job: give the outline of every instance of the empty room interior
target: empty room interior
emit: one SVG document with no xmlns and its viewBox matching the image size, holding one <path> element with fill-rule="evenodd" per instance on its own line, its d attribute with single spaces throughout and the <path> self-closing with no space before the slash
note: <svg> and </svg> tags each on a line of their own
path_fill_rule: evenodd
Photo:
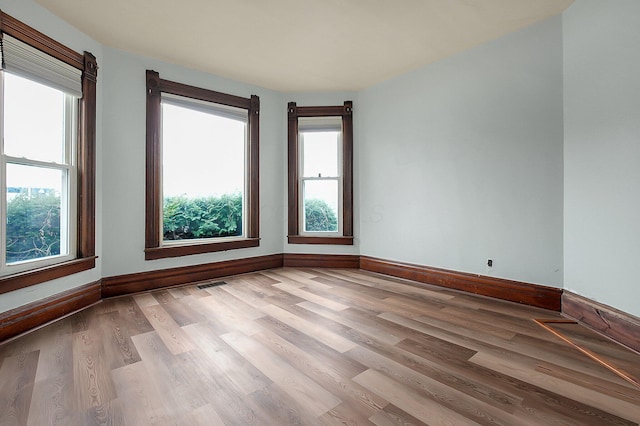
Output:
<svg viewBox="0 0 640 426">
<path fill-rule="evenodd" d="M 0 425 L 194 425 L 374 424 L 635 425 L 640 424 L 640 278 L 640 123 L 640 3 L 636 0 L 478 0 L 377 2 L 333 0 L 259 1 L 0 0 L 2 68 L 0 82 Z"/>
</svg>

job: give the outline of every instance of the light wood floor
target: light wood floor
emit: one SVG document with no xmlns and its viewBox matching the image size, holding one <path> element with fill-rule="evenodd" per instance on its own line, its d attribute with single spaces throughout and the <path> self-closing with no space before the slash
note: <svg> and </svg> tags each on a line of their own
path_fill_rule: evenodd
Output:
<svg viewBox="0 0 640 426">
<path fill-rule="evenodd" d="M 0 346 L 0 425 L 88 425 L 99 424 L 128 425 L 166 424 L 195 425 L 375 424 L 379 425 L 422 424 L 586 425 L 637 424 L 640 420 L 640 390 L 539 326 L 532 320 L 561 318 L 558 313 L 411 283 L 357 270 L 284 268 L 225 279 L 226 284 L 204 289 L 192 286 L 111 299 Z M 560 325 L 562 331 L 589 345 L 638 378 L 640 356 L 610 343 L 577 325 Z"/>
</svg>

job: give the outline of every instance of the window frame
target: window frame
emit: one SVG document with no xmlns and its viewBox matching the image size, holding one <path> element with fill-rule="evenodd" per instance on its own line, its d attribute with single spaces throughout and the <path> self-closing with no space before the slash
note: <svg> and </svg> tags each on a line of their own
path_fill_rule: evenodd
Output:
<svg viewBox="0 0 640 426">
<path fill-rule="evenodd" d="M 64 157 L 61 161 L 51 162 L 29 157 L 19 157 L 6 154 L 3 147 L 0 168 L 3 177 L 7 179 L 9 166 L 12 165 L 59 171 L 65 178 L 66 184 L 61 193 L 60 233 L 62 250 L 64 240 L 67 253 L 22 261 L 10 264 L 6 263 L 6 224 L 0 225 L 0 234 L 5 242 L 0 249 L 0 254 L 5 276 L 11 275 L 76 259 L 77 226 L 73 226 L 78 220 L 76 203 L 71 200 L 77 200 L 77 171 L 75 154 L 77 142 L 78 99 L 68 94 L 64 94 L 64 126 L 63 147 Z M 0 189 L 4 194 L 0 198 L 6 202 L 7 181 L 3 181 Z M 6 74 L 0 78 L 0 84 L 6 84 Z M 1 113 L 4 114 L 5 108 L 4 102 L 0 108 Z M 66 235 L 63 241 L 63 228 L 66 229 Z M 17 76 L 30 81 L 34 81 L 22 76 Z"/>
<path fill-rule="evenodd" d="M 257 95 L 245 98 L 167 80 L 161 79 L 158 72 L 151 70 L 146 70 L 146 185 L 145 260 L 152 260 L 259 246 L 259 119 L 260 101 Z M 229 106 L 247 110 L 248 118 L 246 165 L 246 198 L 247 202 L 245 223 L 247 228 L 244 238 L 224 241 L 186 241 L 182 244 L 173 243 L 163 246 L 161 238 L 163 192 L 162 194 L 161 99 L 162 93 L 170 94 Z"/>
<path fill-rule="evenodd" d="M 352 101 L 346 101 L 340 106 L 297 106 L 296 102 L 288 102 L 288 114 L 288 244 L 295 244 L 353 245 L 353 136 Z M 342 216 L 339 222 L 339 229 L 342 229 L 342 233 L 330 234 L 322 233 L 315 235 L 301 231 L 301 213 L 302 209 L 301 190 L 301 168 L 299 123 L 298 119 L 305 117 L 342 117 L 342 150 L 341 154 L 342 162 L 341 166 L 342 172 Z"/>
<path fill-rule="evenodd" d="M 98 69 L 96 59 L 90 52 L 78 53 L 44 34 L 5 13 L 0 10 L 0 31 L 13 37 L 49 55 L 74 67 L 82 72 L 82 98 L 78 99 L 77 114 L 76 152 L 75 157 L 77 178 L 76 183 L 76 191 L 75 252 L 71 253 L 74 258 L 50 265 L 40 266 L 0 277 L 0 294 L 70 275 L 95 268 L 95 185 L 96 94 L 97 76 Z"/>
</svg>

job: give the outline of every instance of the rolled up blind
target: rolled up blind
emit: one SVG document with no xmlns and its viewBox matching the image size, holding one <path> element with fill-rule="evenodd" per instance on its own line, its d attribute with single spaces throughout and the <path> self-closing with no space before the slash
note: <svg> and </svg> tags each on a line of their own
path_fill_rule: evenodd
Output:
<svg viewBox="0 0 640 426">
<path fill-rule="evenodd" d="M 301 132 L 342 132 L 342 117 L 300 117 L 298 120 L 298 131 Z"/>
<path fill-rule="evenodd" d="M 246 123 L 248 122 L 248 110 L 216 103 L 202 101 L 177 95 L 162 93 L 161 98 L 162 103 L 195 110 L 202 112 L 240 121 Z"/>
<path fill-rule="evenodd" d="M 82 71 L 43 52 L 7 34 L 2 34 L 2 49 L 0 50 L 2 66 L 4 70 L 38 82 L 57 89 L 74 96 L 78 98 L 82 98 Z"/>
</svg>

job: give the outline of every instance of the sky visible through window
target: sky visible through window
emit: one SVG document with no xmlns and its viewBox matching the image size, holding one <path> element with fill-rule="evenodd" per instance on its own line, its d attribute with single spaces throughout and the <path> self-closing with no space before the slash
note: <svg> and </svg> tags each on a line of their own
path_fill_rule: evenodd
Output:
<svg viewBox="0 0 640 426">
<path fill-rule="evenodd" d="M 178 196 L 182 195 L 191 198 L 238 193 L 244 193 L 245 172 L 246 124 L 241 121 L 202 112 L 174 105 L 162 103 L 163 197 Z"/>
<path fill-rule="evenodd" d="M 47 162 L 64 163 L 64 112 L 65 94 L 60 91 L 12 74 L 4 71 L 4 126 L 3 131 L 5 155 Z M 53 190 L 59 195 L 63 180 L 55 177 L 60 176 L 60 172 L 56 172 L 49 169 L 32 167 L 16 167 L 7 170 L 7 188 L 35 188 Z"/>
</svg>

